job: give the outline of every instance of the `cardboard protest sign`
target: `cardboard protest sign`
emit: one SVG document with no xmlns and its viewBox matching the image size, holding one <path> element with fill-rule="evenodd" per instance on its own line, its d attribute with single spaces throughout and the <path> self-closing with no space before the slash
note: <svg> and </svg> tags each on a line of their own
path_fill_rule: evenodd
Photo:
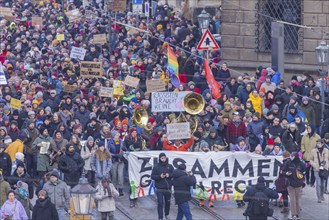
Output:
<svg viewBox="0 0 329 220">
<path fill-rule="evenodd" d="M 112 98 L 113 96 L 114 89 L 109 87 L 101 87 L 99 92 L 99 96 L 102 97 L 107 97 Z"/>
<path fill-rule="evenodd" d="M 97 78 L 101 78 L 102 76 L 103 71 L 102 70 L 102 64 L 101 62 L 97 62 L 81 61 L 80 66 L 80 76 L 86 78 L 90 78 L 94 77 Z"/>
<path fill-rule="evenodd" d="M 10 21 L 14 21 L 15 19 L 11 11 L 12 11 L 12 9 L 7 7 L 0 7 L 0 16 L 4 17 L 5 19 Z"/>
<path fill-rule="evenodd" d="M 114 12 L 125 11 L 126 9 L 126 0 L 114 0 L 111 2 L 109 2 L 107 6 L 109 7 L 107 8 Z"/>
<path fill-rule="evenodd" d="M 22 105 L 21 100 L 13 98 L 11 98 L 10 103 L 10 108 L 16 109 L 20 110 L 21 108 L 21 103 Z"/>
<path fill-rule="evenodd" d="M 140 79 L 135 77 L 130 76 L 126 76 L 125 81 L 124 79 L 124 84 L 131 87 L 136 88 L 138 87 Z"/>
<path fill-rule="evenodd" d="M 43 22 L 43 21 L 42 17 L 34 16 L 32 18 L 32 26 L 36 26 L 37 25 L 42 26 Z"/>
<path fill-rule="evenodd" d="M 182 123 L 177 123 L 167 124 L 166 126 L 167 130 L 167 134 L 168 140 L 177 140 L 186 139 L 190 138 L 190 127 L 189 122 L 186 122 Z"/>
<path fill-rule="evenodd" d="M 64 34 L 57 34 L 56 39 L 60 41 L 63 41 L 65 39 Z"/>
<path fill-rule="evenodd" d="M 84 60 L 85 54 L 86 54 L 86 50 L 84 48 L 72 47 L 71 53 L 70 54 L 70 58 L 74 58 L 80 60 Z"/>
<path fill-rule="evenodd" d="M 97 34 L 93 36 L 93 40 L 94 44 L 98 44 L 103 45 L 107 43 L 107 35 L 105 34 Z"/>
<path fill-rule="evenodd" d="M 128 34 L 133 35 L 139 33 L 138 29 L 134 28 L 127 28 L 126 27 Z"/>
<path fill-rule="evenodd" d="M 159 92 L 164 91 L 166 90 L 165 86 L 164 81 L 163 79 L 155 79 L 151 80 L 146 80 L 146 87 L 148 92 Z"/>
<path fill-rule="evenodd" d="M 64 86 L 64 92 L 71 93 L 73 93 L 77 87 L 73 85 L 67 85 L 69 84 L 65 85 Z"/>
<path fill-rule="evenodd" d="M 114 88 L 113 94 L 119 96 L 120 96 L 124 95 L 124 91 L 122 85 L 122 81 L 118 80 L 114 80 L 113 85 L 113 90 Z"/>
<path fill-rule="evenodd" d="M 190 92 L 183 91 L 185 92 L 152 92 L 152 99 L 151 106 L 152 112 L 181 112 L 185 111 L 183 105 L 183 101 L 184 97 Z"/>
<path fill-rule="evenodd" d="M 75 22 L 80 20 L 81 16 L 80 11 L 77 9 L 73 10 L 72 10 L 65 13 L 68 18 L 70 23 Z"/>
</svg>

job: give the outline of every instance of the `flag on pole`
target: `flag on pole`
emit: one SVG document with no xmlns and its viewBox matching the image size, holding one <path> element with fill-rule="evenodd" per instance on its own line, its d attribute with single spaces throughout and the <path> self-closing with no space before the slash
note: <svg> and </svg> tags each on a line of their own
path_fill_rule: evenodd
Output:
<svg viewBox="0 0 329 220">
<path fill-rule="evenodd" d="M 179 71 L 178 67 L 179 67 L 177 59 L 175 54 L 171 48 L 172 47 L 168 46 L 168 50 L 167 55 L 168 59 L 167 64 L 167 69 L 170 75 L 172 84 L 177 88 L 179 88 L 180 82 L 178 72 Z"/>
<path fill-rule="evenodd" d="M 208 62 L 207 59 L 204 59 L 204 68 L 205 70 L 206 80 L 208 84 L 211 91 L 212 95 L 215 99 L 217 99 L 221 97 L 221 93 L 220 92 L 221 86 L 215 79 L 213 75 Z"/>
</svg>

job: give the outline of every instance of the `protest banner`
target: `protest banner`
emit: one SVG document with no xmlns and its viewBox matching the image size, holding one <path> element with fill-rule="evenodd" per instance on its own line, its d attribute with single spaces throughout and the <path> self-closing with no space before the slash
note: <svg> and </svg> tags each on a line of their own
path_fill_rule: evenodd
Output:
<svg viewBox="0 0 329 220">
<path fill-rule="evenodd" d="M 146 85 L 148 93 L 149 92 L 159 92 L 164 91 L 166 90 L 165 86 L 164 81 L 163 79 L 154 79 L 152 80 L 146 80 Z"/>
<path fill-rule="evenodd" d="M 185 122 L 183 123 L 174 123 L 168 124 L 166 125 L 167 131 L 167 136 L 168 140 L 176 140 L 189 139 L 191 135 L 190 132 L 190 124 L 189 122 Z"/>
<path fill-rule="evenodd" d="M 114 89 L 109 87 L 100 87 L 99 94 L 100 97 L 107 97 L 112 98 L 113 96 Z"/>
<path fill-rule="evenodd" d="M 43 21 L 42 17 L 34 16 L 32 18 L 32 26 L 36 26 L 37 25 L 42 26 L 43 22 Z"/>
<path fill-rule="evenodd" d="M 98 44 L 103 45 L 107 43 L 107 35 L 105 34 L 97 34 L 93 36 L 93 40 L 94 44 Z"/>
<path fill-rule="evenodd" d="M 111 2 L 109 2 L 107 6 L 109 7 L 107 8 L 114 12 L 116 12 L 125 11 L 126 9 L 126 0 L 114 0 Z"/>
<path fill-rule="evenodd" d="M 124 79 L 124 84 L 131 87 L 136 88 L 138 87 L 140 79 L 135 77 L 129 76 L 130 75 L 126 76 L 125 81 Z"/>
<path fill-rule="evenodd" d="M 74 58 L 80 60 L 84 60 L 85 54 L 86 54 L 86 50 L 84 48 L 72 47 L 71 53 L 70 54 L 70 58 Z"/>
<path fill-rule="evenodd" d="M 16 109 L 20 110 L 21 108 L 21 103 L 22 105 L 21 100 L 13 98 L 11 98 L 10 103 L 10 108 Z"/>
<path fill-rule="evenodd" d="M 245 192 L 246 187 L 257 183 L 258 176 L 265 176 L 265 185 L 272 187 L 279 174 L 279 170 L 282 160 L 282 156 L 274 156 L 266 157 L 252 153 L 240 152 L 210 152 L 206 153 L 202 152 L 184 152 L 166 151 L 166 155 L 169 159 L 169 163 L 176 168 L 182 163 L 186 165 L 188 171 L 192 171 L 197 180 L 197 184 L 196 188 L 191 189 L 192 196 L 199 199 L 202 198 L 206 200 L 211 196 L 215 200 L 236 200 L 242 197 Z M 161 151 L 144 151 L 142 152 L 130 152 L 124 155 L 128 161 L 129 180 L 131 189 L 135 189 L 131 194 L 131 199 L 154 194 L 155 190 L 154 180 L 150 179 L 153 166 L 158 163 L 158 158 Z"/>
<path fill-rule="evenodd" d="M 73 85 L 69 85 L 68 84 L 64 85 L 64 89 L 63 87 L 64 92 L 71 93 L 73 93 L 77 87 Z"/>
<path fill-rule="evenodd" d="M 187 91 L 183 91 L 185 92 L 152 92 L 152 99 L 151 106 L 152 112 L 181 112 L 185 111 L 183 105 L 183 100 L 185 96 L 190 92 Z"/>
<path fill-rule="evenodd" d="M 73 9 L 75 10 L 68 11 L 65 13 L 68 18 L 70 23 L 74 22 L 79 21 L 79 20 L 81 17 L 80 11 L 77 9 Z"/>
<path fill-rule="evenodd" d="M 101 78 L 102 76 L 102 64 L 101 62 L 97 62 L 81 61 L 80 64 L 80 76 L 86 78 L 92 78 L 90 77 Z"/>
<path fill-rule="evenodd" d="M 58 41 L 63 41 L 65 39 L 64 34 L 58 34 L 57 33 L 56 38 Z"/>
<path fill-rule="evenodd" d="M 4 68 L 1 62 L 0 63 L 0 85 L 7 85 L 7 81 L 6 77 L 4 73 Z"/>
</svg>

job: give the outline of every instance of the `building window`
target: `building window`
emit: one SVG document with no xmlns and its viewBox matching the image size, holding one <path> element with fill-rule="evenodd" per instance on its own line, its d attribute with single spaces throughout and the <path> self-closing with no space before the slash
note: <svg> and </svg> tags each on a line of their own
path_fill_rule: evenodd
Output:
<svg viewBox="0 0 329 220">
<path fill-rule="evenodd" d="M 258 14 L 256 14 L 257 18 L 256 26 L 257 46 L 257 52 L 271 52 L 271 21 L 279 20 L 295 24 L 302 25 L 302 8 L 303 0 L 258 0 L 256 7 Z M 302 29 L 298 27 L 289 25 L 284 25 L 284 47 L 286 53 L 302 53 L 303 42 Z"/>
</svg>

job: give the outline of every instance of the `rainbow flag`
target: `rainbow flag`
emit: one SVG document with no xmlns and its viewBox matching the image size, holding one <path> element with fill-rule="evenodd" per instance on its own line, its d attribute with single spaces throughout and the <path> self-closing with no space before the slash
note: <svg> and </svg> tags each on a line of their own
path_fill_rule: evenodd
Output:
<svg viewBox="0 0 329 220">
<path fill-rule="evenodd" d="M 167 64 L 167 70 L 168 70 L 171 77 L 171 81 L 173 85 L 177 88 L 179 88 L 180 82 L 178 73 L 178 69 L 179 67 L 177 59 L 175 54 L 171 48 L 172 47 L 168 46 L 168 50 L 167 55 L 168 59 Z"/>
</svg>

